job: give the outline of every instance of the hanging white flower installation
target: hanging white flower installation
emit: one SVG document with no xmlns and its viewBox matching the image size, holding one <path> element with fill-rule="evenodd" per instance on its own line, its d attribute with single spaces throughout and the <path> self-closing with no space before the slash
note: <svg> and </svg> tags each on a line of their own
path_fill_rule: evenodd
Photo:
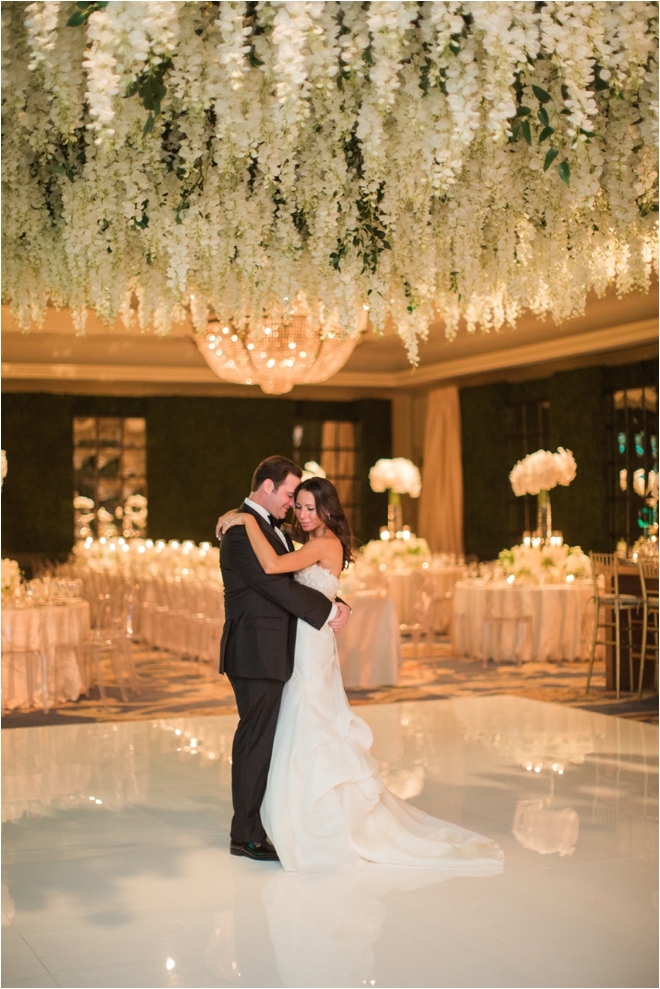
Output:
<svg viewBox="0 0 660 989">
<path fill-rule="evenodd" d="M 87 309 L 112 322 L 118 314 L 163 332 L 190 307 L 196 329 L 205 332 L 209 316 L 240 326 L 301 292 L 349 328 L 365 304 L 377 330 L 390 313 L 414 362 L 430 321 L 440 314 L 451 338 L 463 316 L 469 330 L 513 323 L 523 308 L 561 320 L 579 314 L 589 291 L 647 289 L 656 260 L 657 164 L 657 6 L 646 2 L 290 2 L 232 2 L 7 3 L 3 5 L 3 151 L 4 295 L 22 326 L 41 320 L 47 304 L 70 307 L 81 331 Z"/>
</svg>

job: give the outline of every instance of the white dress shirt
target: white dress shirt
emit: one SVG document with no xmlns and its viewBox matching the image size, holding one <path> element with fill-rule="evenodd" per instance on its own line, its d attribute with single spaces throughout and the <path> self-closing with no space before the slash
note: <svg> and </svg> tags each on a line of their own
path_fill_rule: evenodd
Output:
<svg viewBox="0 0 660 989">
<path fill-rule="evenodd" d="M 270 515 L 263 506 L 256 503 L 248 498 L 244 498 L 244 503 L 256 512 L 270 524 Z M 289 548 L 284 534 L 279 527 L 273 526 L 278 535 L 285 546 L 288 552 Z M 337 615 L 338 611 L 337 605 L 333 602 L 332 608 L 327 620 L 330 621 Z"/>
<path fill-rule="evenodd" d="M 270 524 L 270 513 L 268 513 L 264 507 L 254 502 L 248 498 L 244 498 L 244 503 L 259 514 L 262 517 Z M 273 525 L 273 527 L 289 552 L 289 548 L 285 536 L 281 529 Z"/>
</svg>

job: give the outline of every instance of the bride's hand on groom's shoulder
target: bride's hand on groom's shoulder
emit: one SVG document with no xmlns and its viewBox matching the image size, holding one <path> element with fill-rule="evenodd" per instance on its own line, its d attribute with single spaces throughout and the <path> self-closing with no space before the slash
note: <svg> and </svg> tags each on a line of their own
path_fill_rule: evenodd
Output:
<svg viewBox="0 0 660 989">
<path fill-rule="evenodd" d="M 221 541 L 224 534 L 232 525 L 244 524 L 243 517 L 236 509 L 232 509 L 219 518 L 215 530 L 217 539 Z"/>
</svg>

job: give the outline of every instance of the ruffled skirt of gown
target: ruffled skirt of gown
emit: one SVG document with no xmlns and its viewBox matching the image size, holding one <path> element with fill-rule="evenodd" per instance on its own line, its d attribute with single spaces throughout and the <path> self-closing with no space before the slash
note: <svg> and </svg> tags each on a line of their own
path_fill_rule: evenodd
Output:
<svg viewBox="0 0 660 989">
<path fill-rule="evenodd" d="M 367 724 L 353 712 L 345 696 L 333 632 L 326 625 L 319 631 L 299 619 L 293 677 L 285 684 L 266 791 L 261 810 L 263 824 L 277 850 L 284 870 L 303 873 L 332 872 L 350 868 L 365 860 L 384 864 L 442 868 L 465 872 L 498 872 L 502 867 L 502 852 L 494 841 L 431 816 L 391 793 L 380 779 L 377 762 L 371 755 L 372 733 Z"/>
</svg>

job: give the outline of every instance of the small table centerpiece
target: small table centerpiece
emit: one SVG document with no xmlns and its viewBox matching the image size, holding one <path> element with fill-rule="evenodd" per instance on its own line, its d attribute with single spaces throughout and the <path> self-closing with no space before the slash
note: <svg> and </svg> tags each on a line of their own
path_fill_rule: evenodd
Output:
<svg viewBox="0 0 660 989">
<path fill-rule="evenodd" d="M 404 569 L 420 567 L 426 563 L 427 568 L 432 558 L 431 551 L 426 540 L 413 534 L 407 529 L 403 529 L 400 533 L 398 538 L 375 539 L 368 542 L 360 551 L 358 562 L 373 567 L 381 569 Z"/>
<path fill-rule="evenodd" d="M 21 587 L 21 574 L 18 561 L 3 557 L 1 566 L 2 574 L 1 588 L 3 604 L 8 605 L 15 599 L 19 592 Z"/>
<path fill-rule="evenodd" d="M 591 576 L 591 565 L 589 557 L 583 552 L 580 546 L 552 545 L 548 543 L 544 545 L 518 545 L 500 552 L 498 562 L 509 583 L 520 581 L 535 584 L 571 582 L 577 580 L 588 580 Z"/>
</svg>

